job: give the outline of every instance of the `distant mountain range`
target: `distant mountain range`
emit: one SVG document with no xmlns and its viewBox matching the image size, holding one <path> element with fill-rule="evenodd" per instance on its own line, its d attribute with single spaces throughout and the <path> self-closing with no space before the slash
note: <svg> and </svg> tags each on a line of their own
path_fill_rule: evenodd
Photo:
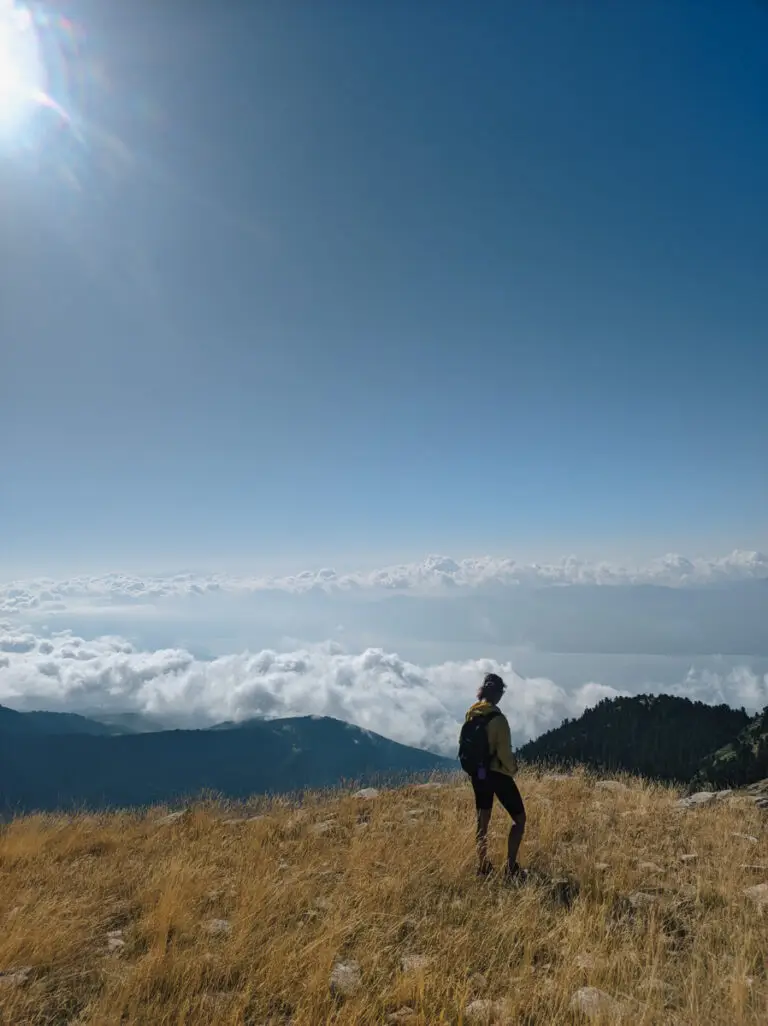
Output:
<svg viewBox="0 0 768 1026">
<path fill-rule="evenodd" d="M 725 705 L 711 706 L 684 698 L 665 695 L 643 695 L 603 700 L 576 719 L 570 720 L 523 746 L 518 753 L 524 761 L 564 766 L 582 764 L 603 772 L 621 771 L 669 781 L 724 787 L 749 784 L 768 776 L 768 708 L 751 719 L 744 710 L 736 710 Z"/>
<path fill-rule="evenodd" d="M 67 713 L 18 713 L 0 706 L 0 808 L 3 812 L 84 808 L 128 807 L 185 800 L 208 790 L 235 799 L 258 793 L 279 793 L 338 786 L 343 780 L 361 784 L 454 768 L 454 762 L 431 753 L 408 747 L 335 719 L 305 717 L 268 721 L 259 720 L 207 730 L 178 730 L 116 734 L 116 728 Z"/>
<path fill-rule="evenodd" d="M 222 723 L 206 730 L 163 730 L 140 717 L 113 717 L 108 724 L 72 713 L 31 712 L 21 713 L 0 706 L 0 812 L 141 806 L 190 799 L 206 791 L 238 799 L 261 793 L 281 793 L 337 786 L 343 782 L 360 784 L 391 781 L 413 775 L 457 769 L 456 761 L 392 741 L 330 717 L 309 717 Z M 743 786 L 768 777 L 768 707 L 755 717 L 725 705 L 713 706 L 666 694 L 608 699 L 521 747 L 517 753 L 524 762 L 562 766 L 585 765 L 601 772 L 625 772 L 701 787 Z M 514 708 L 505 709 L 509 718 L 514 719 Z"/>
</svg>

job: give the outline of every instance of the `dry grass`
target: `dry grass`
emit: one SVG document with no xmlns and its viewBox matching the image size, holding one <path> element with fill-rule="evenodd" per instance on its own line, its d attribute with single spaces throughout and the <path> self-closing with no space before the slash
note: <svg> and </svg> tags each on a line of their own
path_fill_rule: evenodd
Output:
<svg viewBox="0 0 768 1026">
<path fill-rule="evenodd" d="M 474 879 L 471 800 L 468 785 L 451 779 L 440 789 L 405 788 L 367 802 L 340 795 L 315 799 L 302 810 L 278 803 L 262 807 L 263 818 L 237 824 L 223 822 L 234 811 L 203 804 L 174 825 L 158 825 L 159 814 L 22 818 L 0 829 L 0 970 L 31 966 L 26 985 L 0 984 L 0 1021 L 9 1026 L 28 1024 L 255 1024 L 386 1023 L 392 1012 L 409 1007 L 413 1024 L 465 1023 L 464 1009 L 476 998 L 501 999 L 493 1020 L 539 1026 L 580 1021 L 568 1007 L 575 990 L 588 985 L 602 989 L 620 1002 L 599 1021 L 639 1024 L 764 1024 L 768 1021 L 768 911 L 749 901 L 743 890 L 768 879 L 768 872 L 742 867 L 767 861 L 765 814 L 738 802 L 682 814 L 673 811 L 674 791 L 632 780 L 623 793 L 602 792 L 587 775 L 565 779 L 527 774 L 519 780 L 530 818 L 521 861 L 580 880 L 581 892 L 570 908 L 558 903 L 543 884 L 514 889 Z M 338 959 L 355 959 L 362 969 L 359 994 L 342 1000 L 329 994 L 329 974 Z M 506 817 L 494 815 L 493 851 L 501 858 Z M 655 895 L 654 903 L 635 908 L 625 899 L 638 889 Z M 204 926 L 212 918 L 229 920 L 231 932 L 211 936 Z M 109 954 L 106 934 L 121 929 L 125 947 Z M 424 962 L 402 966 L 407 956 L 422 956 Z M 332 820 L 323 833 L 312 827 Z"/>
</svg>

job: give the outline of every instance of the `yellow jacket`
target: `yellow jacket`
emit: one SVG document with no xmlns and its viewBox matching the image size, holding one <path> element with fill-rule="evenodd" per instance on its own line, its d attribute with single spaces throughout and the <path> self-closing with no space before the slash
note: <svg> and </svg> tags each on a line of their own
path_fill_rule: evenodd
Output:
<svg viewBox="0 0 768 1026">
<path fill-rule="evenodd" d="M 509 725 L 507 719 L 494 705 L 486 701 L 481 701 L 474 704 L 466 714 L 466 721 L 478 716 L 487 716 L 493 709 L 498 714 L 488 721 L 487 728 L 488 738 L 491 757 L 490 769 L 513 778 L 518 769 L 518 763 L 511 747 L 511 738 Z"/>
</svg>

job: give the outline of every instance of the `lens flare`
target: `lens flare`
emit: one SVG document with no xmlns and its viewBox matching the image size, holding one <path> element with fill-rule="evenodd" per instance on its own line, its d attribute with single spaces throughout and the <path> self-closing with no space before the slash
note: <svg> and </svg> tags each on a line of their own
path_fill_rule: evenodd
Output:
<svg viewBox="0 0 768 1026">
<path fill-rule="evenodd" d="M 36 24 L 30 9 L 19 5 L 13 0 L 0 0 L 0 134 L 7 137 L 20 130 L 38 108 L 48 108 L 68 121 L 67 112 L 47 93 L 47 75 Z"/>
</svg>

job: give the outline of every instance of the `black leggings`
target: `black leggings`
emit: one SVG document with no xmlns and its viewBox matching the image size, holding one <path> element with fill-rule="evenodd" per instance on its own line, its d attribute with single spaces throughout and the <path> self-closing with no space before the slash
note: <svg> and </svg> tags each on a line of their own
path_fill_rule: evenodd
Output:
<svg viewBox="0 0 768 1026">
<path fill-rule="evenodd" d="M 494 796 L 513 820 L 525 815 L 524 803 L 513 777 L 492 770 L 483 781 L 473 777 L 472 782 L 475 798 L 476 810 L 492 810 Z"/>
</svg>

